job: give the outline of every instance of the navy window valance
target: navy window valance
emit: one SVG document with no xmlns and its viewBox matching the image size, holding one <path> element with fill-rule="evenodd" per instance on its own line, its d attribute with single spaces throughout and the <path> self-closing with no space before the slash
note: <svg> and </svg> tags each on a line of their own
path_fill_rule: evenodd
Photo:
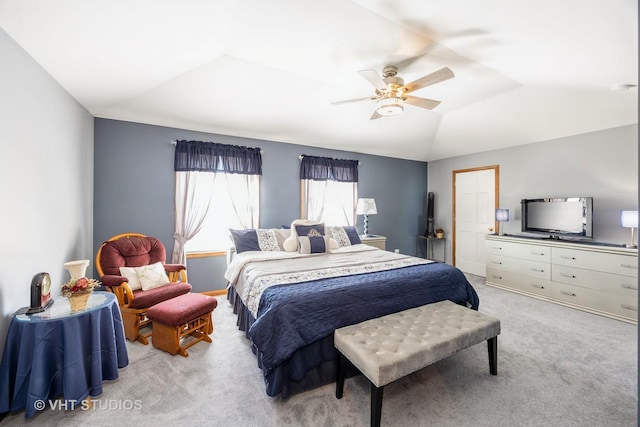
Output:
<svg viewBox="0 0 640 427">
<path fill-rule="evenodd" d="M 192 171 L 221 172 L 233 174 L 262 175 L 262 165 L 261 152 L 259 148 L 253 148 L 208 142 L 180 140 L 176 142 L 174 165 L 175 171 Z"/>
<path fill-rule="evenodd" d="M 347 160 L 303 155 L 301 162 L 300 173 L 300 179 L 308 180 L 325 181 L 329 180 L 341 182 L 358 182 L 358 160 Z"/>
</svg>

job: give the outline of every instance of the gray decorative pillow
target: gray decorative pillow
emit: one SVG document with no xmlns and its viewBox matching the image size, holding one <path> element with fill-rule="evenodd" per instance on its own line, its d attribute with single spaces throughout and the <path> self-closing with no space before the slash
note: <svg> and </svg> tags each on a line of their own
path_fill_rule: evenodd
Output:
<svg viewBox="0 0 640 427">
<path fill-rule="evenodd" d="M 298 236 L 313 236 L 311 237 L 324 236 L 325 234 L 325 228 L 324 223 L 319 223 L 314 225 L 306 225 L 296 224 L 295 227 Z"/>
<path fill-rule="evenodd" d="M 352 245 L 358 244 L 362 243 L 355 226 L 345 226 L 343 227 Z"/>
<path fill-rule="evenodd" d="M 298 237 L 299 245 L 299 253 L 304 254 L 324 253 L 327 252 L 330 246 L 329 237 L 323 236 L 305 236 L 301 237 Z"/>
<path fill-rule="evenodd" d="M 283 250 L 282 245 L 278 243 L 278 236 L 274 229 L 248 229 L 240 230 L 230 229 L 230 232 L 237 254 L 245 251 L 279 251 Z"/>
<path fill-rule="evenodd" d="M 347 233 L 343 226 L 328 226 L 328 232 L 329 236 L 333 238 L 337 242 L 339 247 L 351 246 L 351 242 Z"/>
<path fill-rule="evenodd" d="M 354 226 L 329 226 L 328 229 L 328 235 L 334 239 L 337 242 L 339 247 L 343 247 L 362 243 Z"/>
<path fill-rule="evenodd" d="M 258 229 L 256 230 L 258 241 L 259 246 L 262 251 L 280 251 L 282 250 L 278 243 L 278 239 L 275 230 L 271 229 Z"/>
<path fill-rule="evenodd" d="M 257 233 L 256 233 L 255 229 L 230 229 L 230 234 L 233 241 L 236 252 L 237 253 L 248 251 L 260 251 L 261 249 L 258 243 Z"/>
</svg>

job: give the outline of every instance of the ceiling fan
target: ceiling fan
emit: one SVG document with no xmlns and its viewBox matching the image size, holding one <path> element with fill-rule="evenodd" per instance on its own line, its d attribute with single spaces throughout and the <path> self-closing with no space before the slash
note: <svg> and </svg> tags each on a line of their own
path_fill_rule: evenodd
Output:
<svg viewBox="0 0 640 427">
<path fill-rule="evenodd" d="M 376 100 L 376 109 L 370 119 L 372 120 L 387 116 L 397 115 L 404 111 L 404 105 L 407 104 L 431 110 L 440 104 L 439 101 L 407 95 L 411 92 L 449 79 L 454 77 L 454 73 L 447 67 L 441 69 L 430 74 L 424 76 L 408 84 L 404 84 L 404 80 L 397 76 L 398 68 L 393 65 L 388 65 L 383 68 L 382 77 L 374 70 L 364 70 L 358 71 L 362 76 L 375 86 L 375 96 L 361 98 L 334 102 L 331 104 L 333 105 L 370 100 Z"/>
</svg>

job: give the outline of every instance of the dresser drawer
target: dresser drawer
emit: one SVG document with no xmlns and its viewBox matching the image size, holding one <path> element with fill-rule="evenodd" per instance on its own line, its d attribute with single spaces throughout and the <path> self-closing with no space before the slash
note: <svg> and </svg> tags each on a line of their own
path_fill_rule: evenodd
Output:
<svg viewBox="0 0 640 427">
<path fill-rule="evenodd" d="M 553 297 L 558 300 L 573 304 L 589 309 L 597 310 L 606 313 L 610 313 L 630 319 L 637 320 L 637 299 L 623 297 L 619 295 L 581 287 L 564 284 L 555 283 L 554 293 Z"/>
<path fill-rule="evenodd" d="M 551 279 L 551 269 L 549 263 L 539 262 L 519 259 L 491 254 L 487 256 L 486 268 L 492 268 L 523 275 L 547 280 Z"/>
<path fill-rule="evenodd" d="M 620 275 L 585 269 L 577 268 L 554 264 L 552 267 L 552 281 L 613 293 L 619 295 L 630 297 L 637 294 L 638 285 L 635 277 Z"/>
<path fill-rule="evenodd" d="M 500 255 L 516 258 L 540 262 L 550 262 L 551 256 L 550 248 L 543 246 L 526 244 L 522 244 L 510 242 L 502 242 L 490 240 L 486 240 L 486 244 L 487 254 Z"/>
<path fill-rule="evenodd" d="M 549 280 L 526 276 L 515 273 L 491 268 L 487 268 L 487 274 L 486 279 L 487 283 L 492 283 L 501 286 L 529 293 L 551 298 L 553 294 L 552 288 L 553 284 Z"/>
<path fill-rule="evenodd" d="M 638 268 L 637 256 L 614 254 L 591 251 L 567 249 L 568 248 L 551 248 L 551 258 L 553 264 L 569 266 L 592 270 L 606 271 L 610 273 L 624 275 L 633 277 L 637 277 L 637 266 Z"/>
</svg>

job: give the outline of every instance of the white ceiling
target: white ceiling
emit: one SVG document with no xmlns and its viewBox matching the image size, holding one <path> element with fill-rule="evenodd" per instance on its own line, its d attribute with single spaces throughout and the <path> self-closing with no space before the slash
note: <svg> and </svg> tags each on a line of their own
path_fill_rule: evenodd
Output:
<svg viewBox="0 0 640 427">
<path fill-rule="evenodd" d="M 637 88 L 622 92 L 611 90 L 612 85 L 638 84 L 638 0 L 350 0 L 0 0 L 0 26 L 94 116 L 216 133 L 425 161 L 584 133 L 638 122 Z M 357 72 L 365 68 L 380 71 L 387 64 L 400 64 L 399 74 L 407 83 L 447 65 L 457 75 L 452 79 L 415 91 L 413 95 L 443 101 L 433 111 L 408 106 L 402 115 L 372 120 L 374 100 L 333 106 L 331 102 L 374 95 L 374 87 Z"/>
</svg>

